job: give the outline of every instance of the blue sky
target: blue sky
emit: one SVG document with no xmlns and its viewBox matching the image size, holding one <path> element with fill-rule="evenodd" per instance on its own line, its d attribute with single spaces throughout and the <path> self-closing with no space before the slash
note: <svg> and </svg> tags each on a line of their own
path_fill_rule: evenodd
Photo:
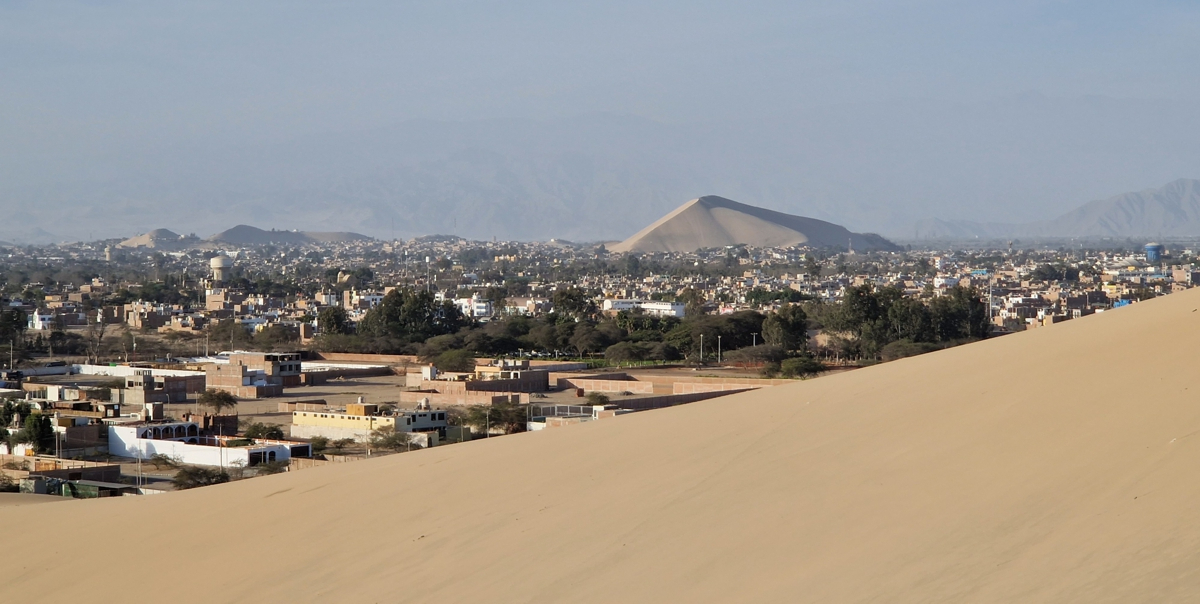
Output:
<svg viewBox="0 0 1200 604">
<path fill-rule="evenodd" d="M 1134 115 L 1157 102 L 1188 104 L 1200 99 L 1200 3 L 1143 1 L 871 2 L 394 2 L 133 2 L 100 0 L 88 2 L 0 2 L 0 160 L 10 165 L 1 175 L 28 191 L 72 173 L 111 169 L 136 174 L 139 149 L 199 145 L 241 146 L 279 142 L 302 136 L 373 130 L 415 120 L 564 119 L 598 112 L 634 116 L 668 124 L 788 124 L 833 108 L 852 119 L 855 106 L 891 107 L 890 119 L 901 119 L 914 101 L 984 106 L 1014 98 L 1044 97 L 1071 104 L 1098 97 L 1135 102 Z M 1111 186 L 1152 186 L 1159 175 L 1140 170 Z M 897 142 L 884 138 L 862 142 L 874 149 Z M 987 123 L 962 123 L 987 135 Z M 17 201 L 0 188 L 0 205 Z M 1083 185 L 1074 204 L 1094 193 Z"/>
</svg>

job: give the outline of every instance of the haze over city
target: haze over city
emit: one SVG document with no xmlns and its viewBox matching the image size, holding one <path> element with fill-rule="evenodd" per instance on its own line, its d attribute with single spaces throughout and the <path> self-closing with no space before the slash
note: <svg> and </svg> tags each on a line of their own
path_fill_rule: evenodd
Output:
<svg viewBox="0 0 1200 604">
<path fill-rule="evenodd" d="M 1196 121 L 1198 8 L 1184 2 L 842 3 L 797 2 L 715 3 L 416 3 L 218 2 L 179 4 L 131 2 L 6 3 L 0 16 L 0 207 L 12 219 L 0 227 L 0 239 L 41 242 L 132 236 L 159 227 L 206 237 L 242 222 L 264 228 L 355 231 L 382 238 L 444 233 L 475 238 L 621 240 L 690 198 L 712 195 L 904 239 L 922 219 L 1023 222 L 1048 219 L 1090 201 L 1199 176 Z"/>
</svg>

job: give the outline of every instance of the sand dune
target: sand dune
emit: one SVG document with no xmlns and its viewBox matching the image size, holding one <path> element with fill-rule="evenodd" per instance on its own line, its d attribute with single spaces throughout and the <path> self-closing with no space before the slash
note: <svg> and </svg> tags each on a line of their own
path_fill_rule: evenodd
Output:
<svg viewBox="0 0 1200 604">
<path fill-rule="evenodd" d="M 196 242 L 196 239 L 187 240 L 176 233 L 167 229 L 160 228 L 125 240 L 118 244 L 119 247 L 130 248 L 145 247 L 149 248 L 176 249 Z"/>
<path fill-rule="evenodd" d="M 68 506 L 0 508 L 9 560 L 0 574 L 0 601 L 118 600 L 412 602 L 451 601 L 524 602 L 1190 602 L 1200 597 L 1200 398 L 1194 349 L 1200 338 L 1200 290 L 1191 291 L 1046 328 L 796 384 L 551 431 L 511 436 L 159 496 L 91 501 Z"/>
<path fill-rule="evenodd" d="M 878 235 L 853 233 L 839 225 L 815 219 L 791 215 L 747 205 L 717 196 L 706 196 L 689 201 L 628 239 L 609 248 L 615 252 L 691 252 L 697 249 L 743 244 L 759 247 L 783 247 L 805 245 L 816 247 L 846 247 L 850 244 L 859 251 L 899 249 Z"/>
</svg>

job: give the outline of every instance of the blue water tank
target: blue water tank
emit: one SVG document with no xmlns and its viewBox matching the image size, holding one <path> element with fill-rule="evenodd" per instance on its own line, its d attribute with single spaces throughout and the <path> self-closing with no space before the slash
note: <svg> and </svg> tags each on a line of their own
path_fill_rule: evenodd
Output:
<svg viewBox="0 0 1200 604">
<path fill-rule="evenodd" d="M 1164 251 L 1164 247 L 1162 244 L 1154 243 L 1149 243 L 1144 246 L 1147 262 L 1158 262 L 1162 258 Z"/>
</svg>

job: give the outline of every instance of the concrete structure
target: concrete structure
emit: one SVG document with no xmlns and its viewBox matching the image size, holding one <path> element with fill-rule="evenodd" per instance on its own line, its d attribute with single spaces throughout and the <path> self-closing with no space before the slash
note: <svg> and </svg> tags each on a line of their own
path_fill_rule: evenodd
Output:
<svg viewBox="0 0 1200 604">
<path fill-rule="evenodd" d="M 1144 248 L 1147 262 L 1153 263 L 1158 262 L 1162 259 L 1166 248 L 1161 244 L 1157 243 L 1147 243 Z"/>
<path fill-rule="evenodd" d="M 262 398 L 282 395 L 284 387 L 298 386 L 301 382 L 301 363 L 299 353 L 264 353 L 238 352 L 228 355 L 227 363 L 214 363 L 206 366 L 207 387 L 228 392 L 239 398 Z"/>
<path fill-rule="evenodd" d="M 443 394 L 464 394 L 468 392 L 521 393 L 544 392 L 549 390 L 549 372 L 541 369 L 523 370 L 507 370 L 502 368 L 497 372 L 485 372 L 479 376 L 485 379 L 476 379 L 464 381 L 456 381 L 437 379 L 430 380 L 422 379 L 420 385 L 421 391 L 433 391 Z"/>
<path fill-rule="evenodd" d="M 349 438 L 359 442 L 367 442 L 370 438 L 372 431 L 382 428 L 391 428 L 399 432 L 411 433 L 416 432 L 437 433 L 440 438 L 445 439 L 447 423 L 445 411 L 431 410 L 402 410 L 393 415 L 375 415 L 376 405 L 350 405 L 345 413 L 337 413 L 313 411 L 293 411 L 292 416 L 291 436 L 297 438 L 310 438 L 319 436 L 335 440 Z M 359 413 L 351 413 L 351 407 Z"/>
<path fill-rule="evenodd" d="M 682 303 L 655 301 L 645 301 L 633 299 L 606 299 L 602 301 L 601 310 L 610 315 L 625 311 L 632 312 L 639 311 L 646 315 L 664 317 L 668 316 L 682 318 L 685 313 L 686 305 Z"/>
<path fill-rule="evenodd" d="M 212 278 L 214 282 L 225 282 L 230 275 L 230 270 L 233 266 L 233 260 L 228 256 L 224 254 L 220 254 L 210 259 L 210 266 L 212 270 Z"/>
<path fill-rule="evenodd" d="M 187 400 L 189 392 L 198 392 L 203 391 L 205 384 L 204 376 L 154 376 L 151 369 L 136 369 L 134 375 L 125 378 L 125 386 L 118 394 L 120 403 L 128 405 L 142 406 L 147 403 L 181 403 Z M 198 381 L 199 391 L 194 387 Z M 194 385 L 189 389 L 189 383 Z"/>
</svg>

